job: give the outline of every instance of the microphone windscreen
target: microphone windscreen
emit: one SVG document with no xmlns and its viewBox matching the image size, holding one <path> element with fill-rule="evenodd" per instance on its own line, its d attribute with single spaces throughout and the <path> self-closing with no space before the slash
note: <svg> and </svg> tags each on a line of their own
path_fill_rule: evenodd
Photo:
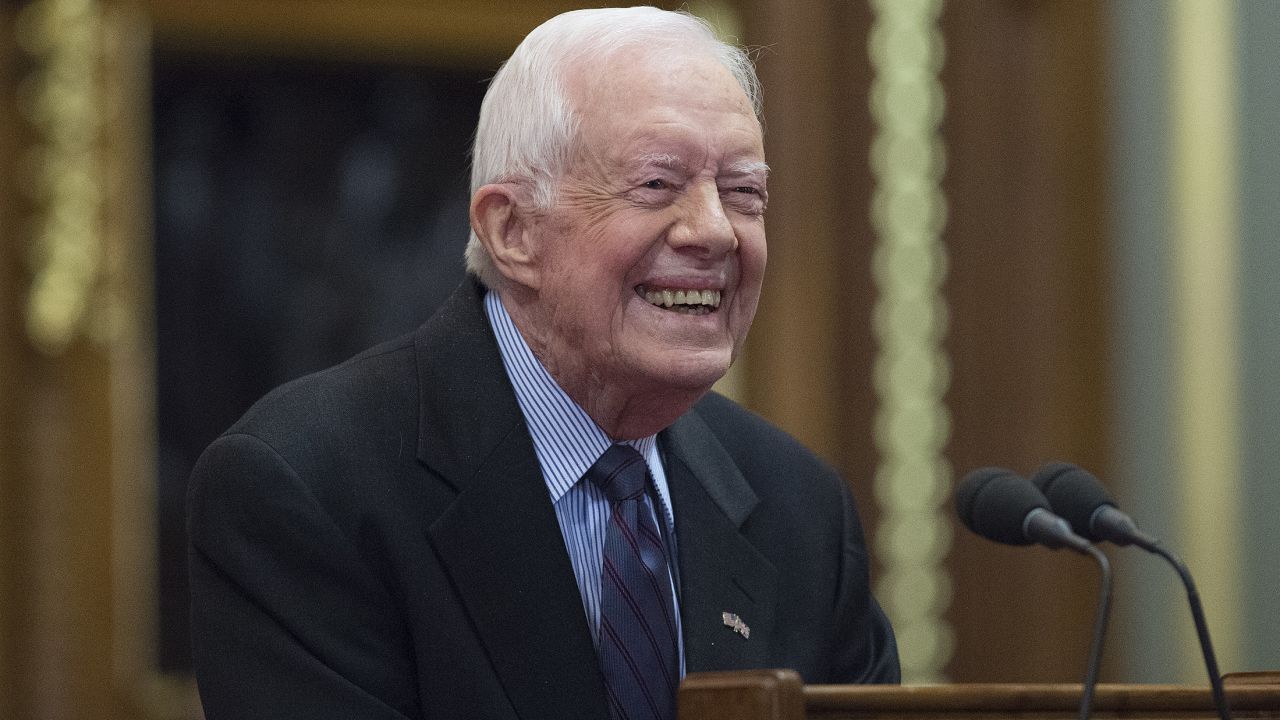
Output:
<svg viewBox="0 0 1280 720">
<path fill-rule="evenodd" d="M 1080 467 L 1069 463 L 1056 462 L 1045 465 L 1035 474 L 1032 481 L 1048 499 L 1054 513 L 1067 520 L 1078 535 L 1094 540 L 1098 540 L 1092 526 L 1092 520 L 1097 510 L 1104 505 L 1116 505 L 1104 487 L 1092 474 Z"/>
<path fill-rule="evenodd" d="M 963 524 L 973 532 L 996 542 L 1013 545 L 1030 545 L 1033 541 L 1026 536 L 1023 525 L 1027 515 L 1037 508 L 1049 510 L 1044 496 L 1029 482 L 1010 471 L 998 468 L 981 468 L 968 474 L 956 490 L 956 510 Z"/>
</svg>

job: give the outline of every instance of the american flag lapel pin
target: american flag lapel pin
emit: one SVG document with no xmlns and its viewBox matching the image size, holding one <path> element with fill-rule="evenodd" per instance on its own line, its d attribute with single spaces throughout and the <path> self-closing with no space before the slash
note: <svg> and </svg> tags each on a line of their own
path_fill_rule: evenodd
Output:
<svg viewBox="0 0 1280 720">
<path fill-rule="evenodd" d="M 736 614 L 728 612 L 722 612 L 722 621 L 724 625 L 740 635 L 745 639 L 749 639 L 750 635 L 750 629 L 742 619 Z"/>
</svg>

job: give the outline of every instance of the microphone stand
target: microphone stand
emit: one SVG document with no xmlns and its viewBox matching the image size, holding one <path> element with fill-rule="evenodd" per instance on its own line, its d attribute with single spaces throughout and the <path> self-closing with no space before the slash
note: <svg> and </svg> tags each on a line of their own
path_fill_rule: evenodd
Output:
<svg viewBox="0 0 1280 720">
<path fill-rule="evenodd" d="M 1115 509 L 1104 506 L 1099 512 L 1099 519 L 1112 540 L 1121 544 L 1133 544 L 1166 560 L 1177 572 L 1186 591 L 1203 658 L 1208 675 L 1213 699 L 1220 720 L 1231 720 L 1230 710 L 1199 595 L 1189 570 L 1180 558 L 1162 546 L 1157 539 L 1138 530 L 1127 516 L 1117 512 L 1101 512 Z"/>
<path fill-rule="evenodd" d="M 1089 720 L 1099 672 L 1104 641 L 1109 618 L 1112 592 L 1112 571 L 1106 555 L 1092 545 L 1087 545 L 1086 552 L 1098 563 L 1101 575 L 1099 592 L 1098 607 L 1095 619 L 1091 649 L 1089 655 L 1079 712 L 1079 720 Z"/>
<path fill-rule="evenodd" d="M 1186 591 L 1211 687 L 1213 698 L 1220 720 L 1231 720 L 1230 711 L 1217 662 L 1198 592 L 1188 569 L 1178 557 L 1155 542 L 1134 542 L 1141 547 L 1163 558 L 1173 566 L 1180 576 Z"/>
</svg>

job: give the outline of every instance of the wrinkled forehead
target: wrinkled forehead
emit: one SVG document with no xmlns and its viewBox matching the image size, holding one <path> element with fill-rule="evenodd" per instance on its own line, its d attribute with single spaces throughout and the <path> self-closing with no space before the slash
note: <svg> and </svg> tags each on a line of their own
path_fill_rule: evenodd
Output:
<svg viewBox="0 0 1280 720">
<path fill-rule="evenodd" d="M 747 96 L 732 75 L 713 55 L 683 52 L 659 54 L 647 53 L 617 54 L 606 63 L 579 74 L 574 96 L 576 125 L 573 154 L 578 160 L 603 163 L 603 170 L 644 167 L 689 171 L 712 166 L 723 172 L 730 166 L 753 162 L 763 164 L 763 137 Z"/>
<path fill-rule="evenodd" d="M 735 96 L 740 96 L 743 107 L 754 116 L 751 101 L 732 71 L 716 54 L 712 45 L 704 43 L 689 44 L 664 39 L 650 42 L 632 42 L 603 49 L 587 50 L 566 58 L 560 72 L 566 97 L 574 113 L 581 113 L 609 95 L 634 87 L 633 82 L 638 78 L 647 78 L 652 84 L 642 85 L 640 89 L 659 91 L 663 82 L 685 82 L 692 67 L 722 75 L 727 87 L 731 85 Z"/>
</svg>

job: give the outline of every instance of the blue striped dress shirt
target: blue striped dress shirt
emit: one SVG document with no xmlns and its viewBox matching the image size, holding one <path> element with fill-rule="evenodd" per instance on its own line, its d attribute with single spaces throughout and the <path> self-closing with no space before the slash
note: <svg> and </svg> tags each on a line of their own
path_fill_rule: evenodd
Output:
<svg viewBox="0 0 1280 720">
<path fill-rule="evenodd" d="M 565 546 L 568 551 L 593 639 L 598 643 L 603 554 L 611 507 L 608 499 L 596 484 L 583 480 L 585 473 L 613 442 L 578 404 L 569 397 L 533 354 L 496 293 L 488 291 L 484 303 L 487 316 L 494 331 L 506 371 L 531 434 L 534 449 L 556 513 Z M 627 442 L 644 456 L 659 500 L 667 541 L 668 557 L 676 561 L 674 519 L 665 472 L 659 456 L 655 434 Z M 684 675 L 683 640 L 680 636 L 680 673 Z M 678 597 L 673 593 L 679 638 L 680 632 Z M 653 512 L 651 497 L 645 496 L 646 505 Z"/>
</svg>

